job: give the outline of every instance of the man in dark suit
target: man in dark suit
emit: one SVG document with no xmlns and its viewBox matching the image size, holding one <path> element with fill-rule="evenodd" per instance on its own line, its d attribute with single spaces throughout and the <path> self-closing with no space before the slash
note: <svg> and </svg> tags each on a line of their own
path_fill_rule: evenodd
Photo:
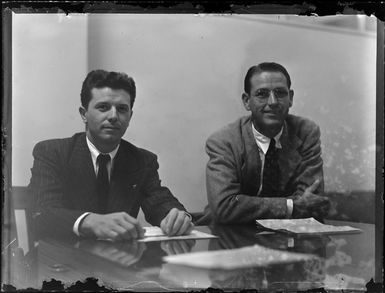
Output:
<svg viewBox="0 0 385 293">
<path fill-rule="evenodd" d="M 323 191 L 323 174 L 321 154 L 320 131 L 318 126 L 308 119 L 288 114 L 293 102 L 294 92 L 291 88 L 291 82 L 289 74 L 281 64 L 265 62 L 250 68 L 245 77 L 242 99 L 245 109 L 251 112 L 250 116 L 241 118 L 211 135 L 206 144 L 206 151 L 209 157 L 206 172 L 208 204 L 205 210 L 205 216 L 200 221 L 212 220 L 222 223 L 241 223 L 250 222 L 262 218 L 297 218 L 314 216 L 319 219 L 327 212 L 330 204 L 327 198 L 321 195 Z"/>
<path fill-rule="evenodd" d="M 96 70 L 89 73 L 83 83 L 81 94 L 81 106 L 78 110 L 85 125 L 86 133 L 78 133 L 69 138 L 49 140 L 38 143 L 33 150 L 34 161 L 31 180 L 29 187 L 37 202 L 36 225 L 48 230 L 73 233 L 82 236 L 119 240 L 143 237 L 143 230 L 136 217 L 141 207 L 148 222 L 161 227 L 167 235 L 181 235 L 189 232 L 192 228 L 191 217 L 185 210 L 184 206 L 172 195 L 168 188 L 161 186 L 159 178 L 157 157 L 151 152 L 141 149 L 122 139 L 132 117 L 132 108 L 135 100 L 136 90 L 134 80 L 123 73 Z"/>
</svg>

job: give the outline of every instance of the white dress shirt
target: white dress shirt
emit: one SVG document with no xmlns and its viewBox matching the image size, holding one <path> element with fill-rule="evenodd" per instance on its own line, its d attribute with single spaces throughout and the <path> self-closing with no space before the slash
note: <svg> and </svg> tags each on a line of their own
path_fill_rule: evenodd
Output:
<svg viewBox="0 0 385 293">
<path fill-rule="evenodd" d="M 101 153 L 88 138 L 87 136 L 86 139 L 87 145 L 90 151 L 93 165 L 95 173 L 95 175 L 97 175 L 99 168 L 99 166 L 97 162 L 97 158 L 100 153 Z M 107 164 L 107 170 L 109 179 L 110 179 L 115 157 L 119 148 L 119 144 L 114 150 L 108 153 L 104 153 L 109 155 L 111 159 Z M 80 236 L 79 229 L 79 225 L 83 218 L 90 214 L 90 212 L 86 212 L 79 216 L 78 218 L 75 222 L 73 227 L 73 231 L 76 235 Z"/>
<path fill-rule="evenodd" d="M 255 129 L 254 125 L 252 123 L 252 131 L 256 142 L 258 146 L 259 152 L 260 157 L 262 164 L 260 175 L 260 186 L 257 195 L 259 196 L 261 193 L 263 185 L 263 177 L 265 158 L 267 152 L 270 144 L 271 139 L 268 137 L 264 135 Z M 287 218 L 291 218 L 293 210 L 293 200 L 291 199 L 287 199 Z M 282 147 L 280 140 L 283 131 L 282 127 L 280 131 L 273 139 L 275 140 L 275 147 L 281 149 Z"/>
</svg>

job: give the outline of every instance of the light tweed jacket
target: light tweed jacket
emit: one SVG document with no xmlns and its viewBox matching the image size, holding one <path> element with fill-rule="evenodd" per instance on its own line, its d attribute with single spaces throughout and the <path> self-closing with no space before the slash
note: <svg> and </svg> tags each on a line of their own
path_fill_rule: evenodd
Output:
<svg viewBox="0 0 385 293">
<path fill-rule="evenodd" d="M 279 155 L 280 181 L 276 183 L 281 191 L 271 197 L 261 197 L 257 196 L 260 184 L 261 161 L 257 144 L 253 135 L 250 116 L 243 117 L 216 132 L 209 137 L 206 144 L 206 151 L 209 157 L 206 170 L 206 180 L 208 204 L 205 210 L 205 222 L 209 219 L 221 223 L 240 223 L 251 222 L 256 219 L 267 218 L 285 218 L 287 214 L 287 207 L 286 198 L 291 198 L 302 195 L 304 190 L 317 179 L 321 179 L 321 184 L 315 193 L 323 193 L 323 162 L 321 156 L 320 130 L 316 124 L 308 119 L 289 114 L 285 121 L 281 141 L 282 149 L 278 149 Z"/>
</svg>

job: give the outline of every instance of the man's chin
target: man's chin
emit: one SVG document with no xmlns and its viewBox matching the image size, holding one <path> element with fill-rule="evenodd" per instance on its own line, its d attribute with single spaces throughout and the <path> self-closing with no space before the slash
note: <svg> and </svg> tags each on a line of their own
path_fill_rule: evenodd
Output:
<svg viewBox="0 0 385 293">
<path fill-rule="evenodd" d="M 263 123 L 265 126 L 266 127 L 278 127 L 282 126 L 283 122 L 280 118 L 276 117 L 265 117 L 264 116 Z"/>
<path fill-rule="evenodd" d="M 105 144 L 116 144 L 120 142 L 121 138 L 121 136 L 120 135 L 112 134 L 104 134 L 98 139 Z"/>
</svg>

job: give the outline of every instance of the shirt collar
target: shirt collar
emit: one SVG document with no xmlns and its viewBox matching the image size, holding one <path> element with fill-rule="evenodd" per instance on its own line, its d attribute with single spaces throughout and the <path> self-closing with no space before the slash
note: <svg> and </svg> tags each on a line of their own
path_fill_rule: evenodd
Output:
<svg viewBox="0 0 385 293">
<path fill-rule="evenodd" d="M 101 153 L 94 145 L 89 139 L 86 135 L 86 139 L 88 147 L 90 151 L 93 162 L 96 162 L 98 155 Z M 120 144 L 118 144 L 118 145 L 115 149 L 108 153 L 107 153 L 110 157 L 112 162 L 117 153 L 117 152 L 119 148 Z"/>
<path fill-rule="evenodd" d="M 252 131 L 257 144 L 265 155 L 269 147 L 270 141 L 271 139 L 268 137 L 264 135 L 255 129 L 255 128 L 252 122 L 251 124 L 252 126 Z M 274 137 L 275 143 L 276 148 L 277 148 L 281 149 L 282 147 L 280 142 L 280 138 L 282 134 L 283 130 L 283 127 L 282 127 L 279 133 Z"/>
</svg>

